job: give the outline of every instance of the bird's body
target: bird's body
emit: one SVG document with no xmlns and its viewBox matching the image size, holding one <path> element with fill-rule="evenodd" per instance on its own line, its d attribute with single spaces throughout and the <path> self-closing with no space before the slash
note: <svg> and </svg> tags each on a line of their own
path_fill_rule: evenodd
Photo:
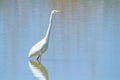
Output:
<svg viewBox="0 0 120 80">
<path fill-rule="evenodd" d="M 47 49 L 48 47 L 48 43 L 46 39 L 44 37 L 43 39 L 34 45 L 31 49 L 29 55 L 29 57 L 37 56 L 41 56 Z"/>
<path fill-rule="evenodd" d="M 61 11 L 53 10 L 52 11 L 50 17 L 48 29 L 44 38 L 33 46 L 30 51 L 29 53 L 29 57 L 38 56 L 37 59 L 38 61 L 39 57 L 41 57 L 42 54 L 48 49 L 48 45 L 50 33 L 51 28 L 52 24 L 52 18 L 54 13 L 56 12 L 60 12 Z"/>
</svg>

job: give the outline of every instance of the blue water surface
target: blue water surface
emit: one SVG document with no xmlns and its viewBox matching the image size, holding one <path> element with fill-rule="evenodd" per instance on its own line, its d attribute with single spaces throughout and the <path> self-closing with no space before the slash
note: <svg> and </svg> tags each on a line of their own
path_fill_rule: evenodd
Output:
<svg viewBox="0 0 120 80">
<path fill-rule="evenodd" d="M 120 80 L 120 23 L 120 0 L 0 0 L 0 80 L 57 80 Z M 62 13 L 54 15 L 52 27 L 49 42 L 49 47 L 47 51 L 43 54 L 41 63 L 36 62 L 36 57 L 30 60 L 28 57 L 29 51 L 34 44 L 41 40 L 44 36 L 47 30 L 49 19 L 50 12 L 54 9 L 61 10 Z"/>
</svg>

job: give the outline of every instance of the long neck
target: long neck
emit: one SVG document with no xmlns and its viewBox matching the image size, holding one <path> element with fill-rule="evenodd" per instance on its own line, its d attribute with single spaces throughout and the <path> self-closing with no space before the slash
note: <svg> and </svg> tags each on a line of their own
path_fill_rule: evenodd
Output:
<svg viewBox="0 0 120 80">
<path fill-rule="evenodd" d="M 48 28 L 45 36 L 47 40 L 49 40 L 50 32 L 52 24 L 52 19 L 54 12 L 51 12 L 49 22 Z"/>
</svg>

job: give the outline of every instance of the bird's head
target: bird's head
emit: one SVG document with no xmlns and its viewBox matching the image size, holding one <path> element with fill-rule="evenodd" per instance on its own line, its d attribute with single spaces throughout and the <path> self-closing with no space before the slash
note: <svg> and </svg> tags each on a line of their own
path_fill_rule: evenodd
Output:
<svg viewBox="0 0 120 80">
<path fill-rule="evenodd" d="M 53 13 L 61 13 L 61 11 L 57 10 L 52 10 Z"/>
</svg>

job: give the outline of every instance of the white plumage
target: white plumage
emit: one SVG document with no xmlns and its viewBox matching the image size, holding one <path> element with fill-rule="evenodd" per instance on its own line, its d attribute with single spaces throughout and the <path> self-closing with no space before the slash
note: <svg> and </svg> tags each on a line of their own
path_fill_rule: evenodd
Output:
<svg viewBox="0 0 120 80">
<path fill-rule="evenodd" d="M 33 46 L 30 51 L 29 53 L 29 57 L 38 56 L 37 59 L 38 61 L 39 57 L 41 57 L 41 56 L 48 48 L 48 44 L 50 33 L 51 28 L 52 24 L 52 18 L 54 13 L 61 12 L 57 10 L 52 10 L 51 15 L 50 13 L 50 17 L 48 29 L 44 38 Z"/>
</svg>

